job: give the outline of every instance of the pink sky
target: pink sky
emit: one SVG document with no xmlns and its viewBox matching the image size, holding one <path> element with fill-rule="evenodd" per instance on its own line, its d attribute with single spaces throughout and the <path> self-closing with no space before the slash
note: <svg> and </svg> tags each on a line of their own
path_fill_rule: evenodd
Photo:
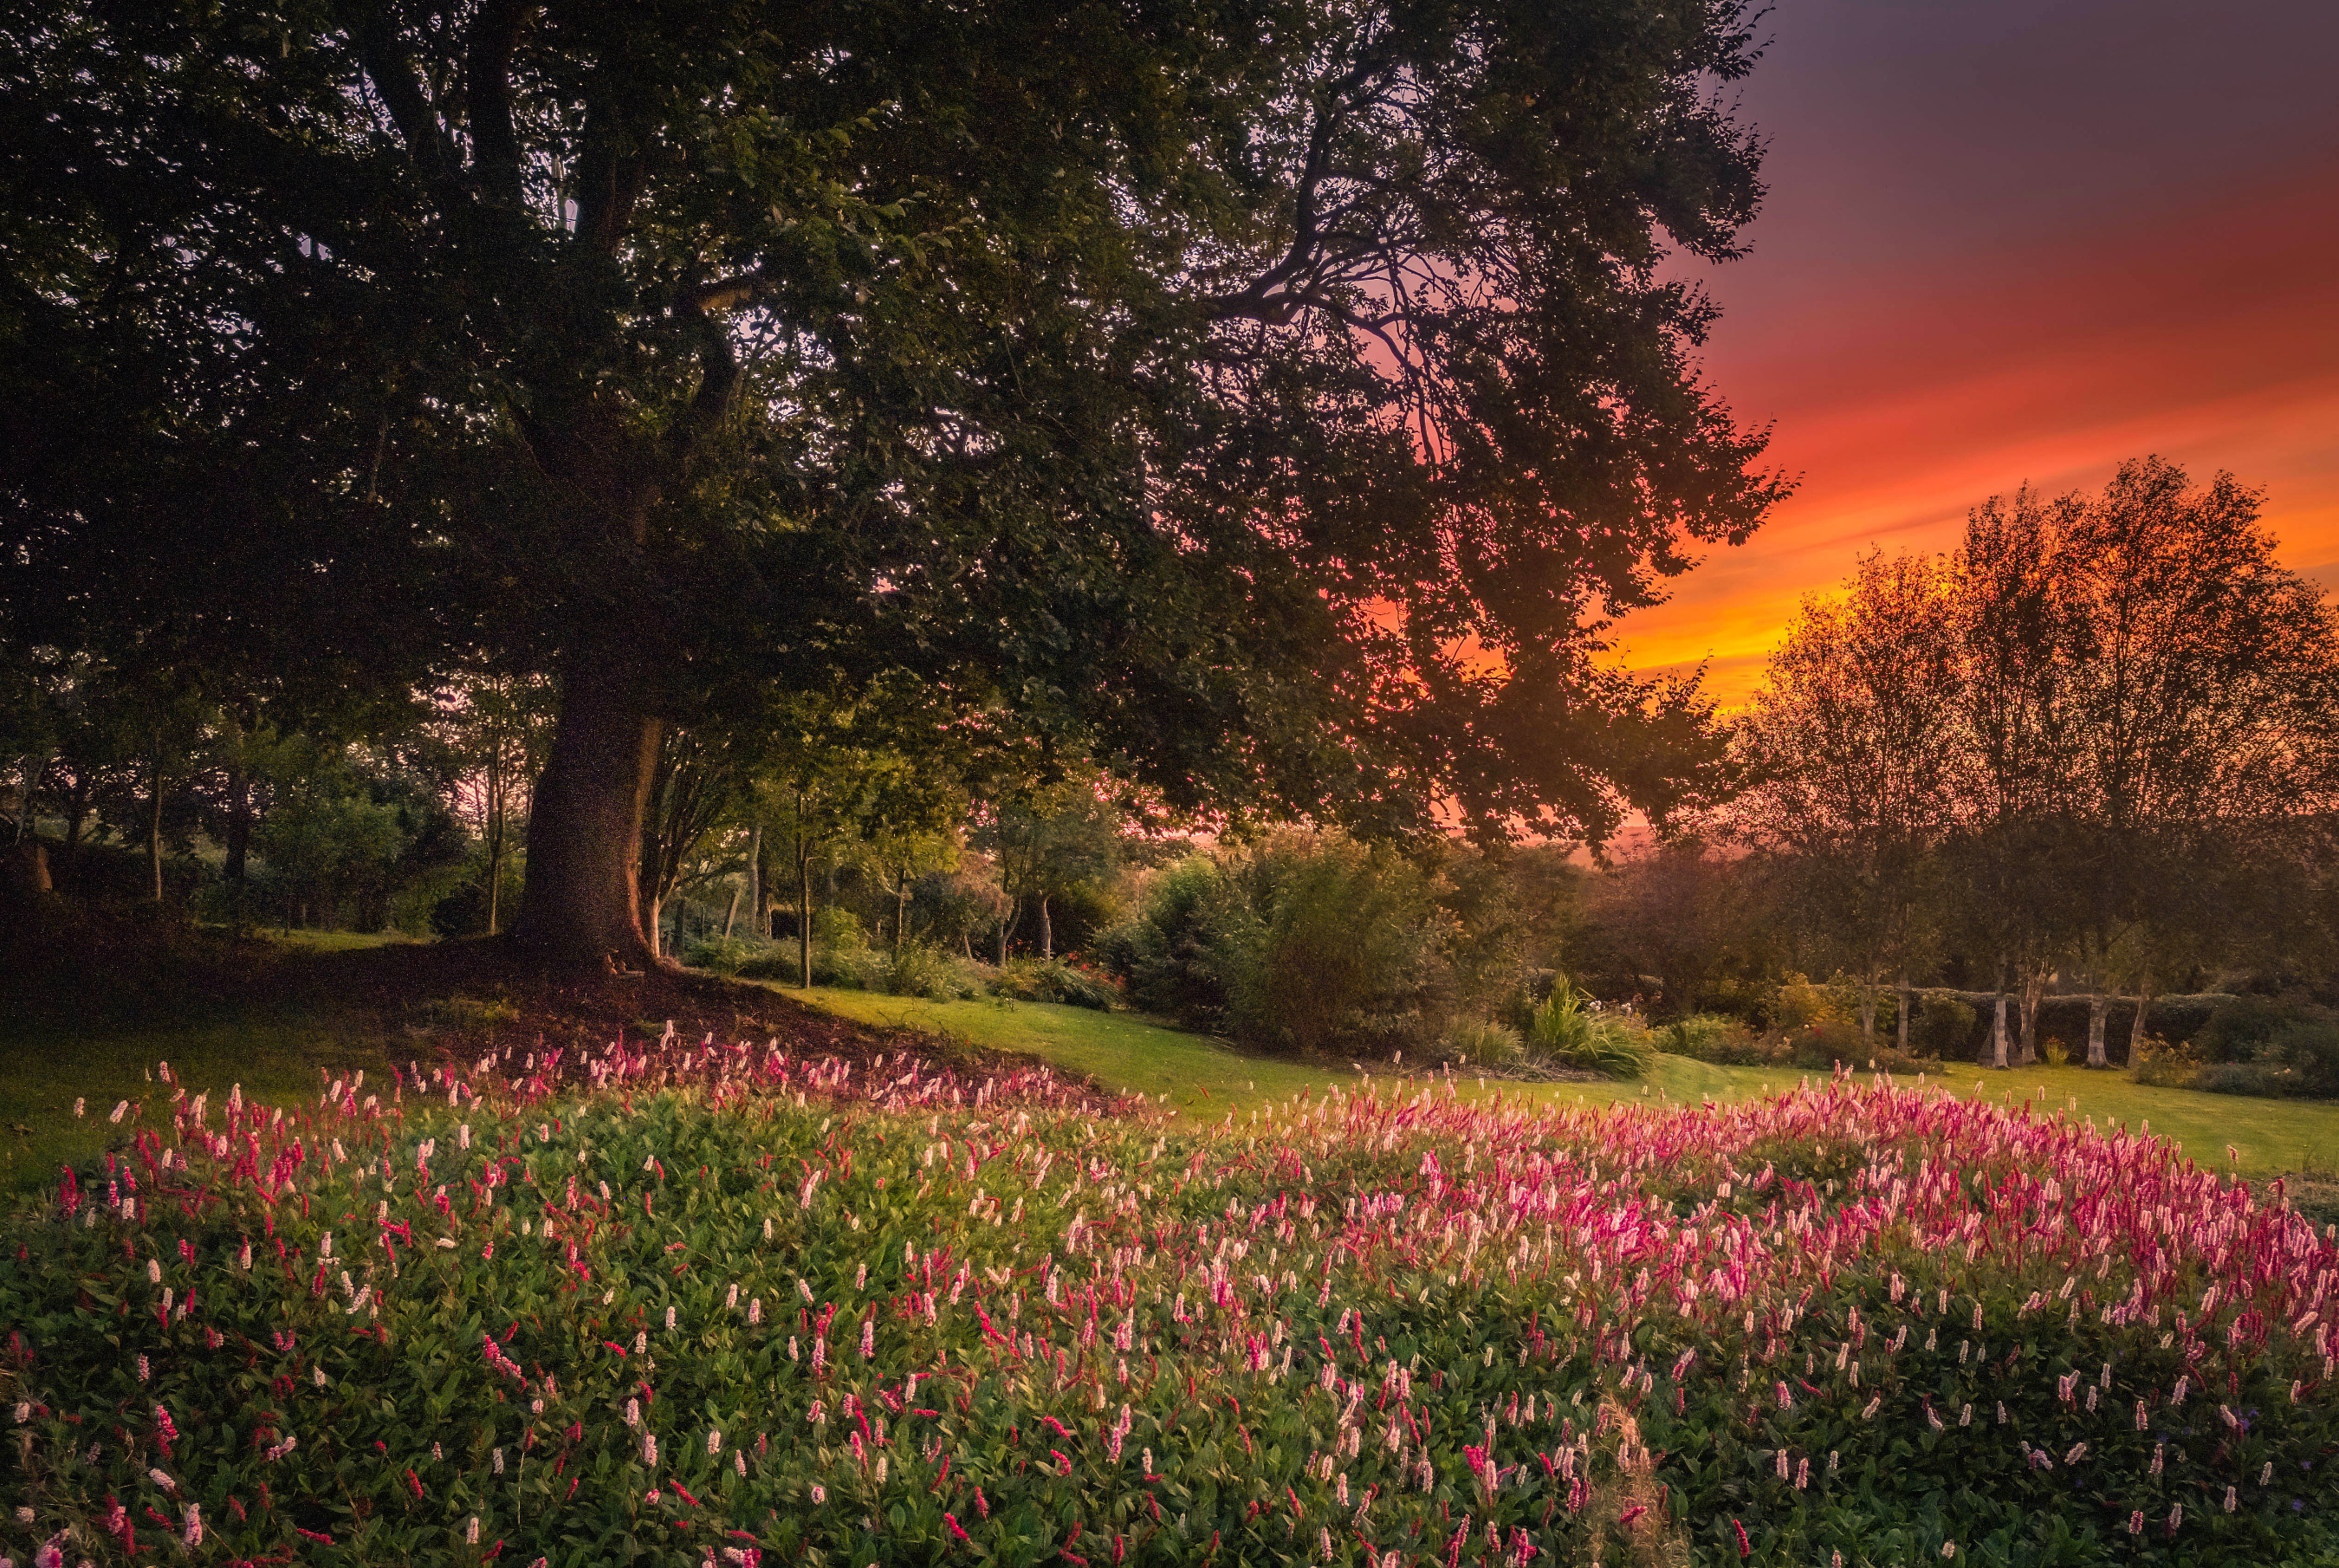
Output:
<svg viewBox="0 0 2339 1568">
<path fill-rule="evenodd" d="M 1705 355 L 1706 374 L 1744 420 L 1773 426 L 1772 458 L 1802 485 L 1748 546 L 1712 552 L 1663 604 L 1616 628 L 1623 658 L 1643 671 L 1708 664 L 1708 687 L 1727 704 L 1743 698 L 1799 599 L 1841 581 L 1861 551 L 1951 547 L 1968 506 L 2027 481 L 2048 491 L 2098 485 L 2122 459 L 2156 451 L 2206 477 L 2221 467 L 2262 488 L 2288 564 L 2339 587 L 2339 100 L 2323 75 L 2339 48 L 2339 5 L 1987 0 L 1926 7 L 1881 0 L 1788 0 L 1772 17 L 1772 54 L 1743 92 L 1747 113 L 1772 139 L 1772 193 L 1750 257 L 1706 279 L 1724 314 Z"/>
</svg>

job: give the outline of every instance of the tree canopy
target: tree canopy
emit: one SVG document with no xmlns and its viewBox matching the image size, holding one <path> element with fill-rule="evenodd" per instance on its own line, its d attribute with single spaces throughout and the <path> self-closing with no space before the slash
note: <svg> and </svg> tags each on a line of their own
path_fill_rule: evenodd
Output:
<svg viewBox="0 0 2339 1568">
<path fill-rule="evenodd" d="M 641 953 L 638 839 L 666 724 L 748 725 L 796 694 L 914 680 L 957 717 L 1093 759 L 1177 807 L 1288 814 L 1404 830 L 1449 802 L 1477 825 L 1594 833 L 1696 790 L 1712 747 L 1693 691 L 1638 684 L 1600 663 L 1604 628 L 1714 542 L 1742 539 L 1783 489 L 1693 364 L 1712 308 L 1662 265 L 1670 253 L 1727 259 L 1761 198 L 1758 143 L 1717 95 L 1756 58 L 1749 13 L 1732 0 L 1657 6 L 1591 0 L 1195 0 L 980 5 L 236 0 L 210 4 L 0 5 L 0 403 L 11 451 L 0 635 L 297 710 L 413 693 L 461 666 L 558 677 L 559 713 L 534 804 L 519 933 L 557 957 Z"/>
</svg>

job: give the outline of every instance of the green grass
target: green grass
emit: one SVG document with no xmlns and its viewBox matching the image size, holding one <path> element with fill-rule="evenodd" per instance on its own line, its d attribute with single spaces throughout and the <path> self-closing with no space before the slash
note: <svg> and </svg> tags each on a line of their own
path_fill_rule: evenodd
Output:
<svg viewBox="0 0 2339 1568">
<path fill-rule="evenodd" d="M 1134 1015 L 1000 999 L 943 1002 L 832 988 L 787 989 L 786 993 L 859 1021 L 955 1035 L 982 1047 L 1033 1055 L 1120 1090 L 1163 1097 L 1189 1113 L 1243 1109 L 1355 1079 L 1356 1075 L 1298 1061 L 1244 1056 L 1223 1043 Z M 2196 1159 L 2225 1169 L 2228 1145 L 2239 1152 L 2238 1170 L 2257 1178 L 2301 1169 L 2330 1171 L 2339 1161 L 2339 1105 L 2216 1095 L 2135 1084 L 2120 1073 L 2042 1066 L 2002 1072 L 1973 1067 L 1954 1068 L 1934 1080 L 1961 1096 L 2014 1097 L 2035 1101 L 2043 1089 L 2048 1109 L 2170 1137 Z M 1630 1099 L 1731 1100 L 1791 1086 L 1805 1075 L 1792 1069 L 1722 1067 L 1664 1055 L 1644 1082 L 1542 1084 L 1489 1080 L 1485 1091 L 1599 1103 Z M 1465 1090 L 1479 1092 L 1479 1080 L 1465 1072 Z"/>
<path fill-rule="evenodd" d="M 295 1018 L 203 1022 L 113 1031 L 10 1031 L 0 1039 L 0 1114 L 5 1116 L 5 1146 L 0 1149 L 0 1191 L 26 1190 L 54 1177 L 62 1164 L 92 1159 L 121 1134 L 106 1119 L 115 1102 L 125 1098 L 166 1104 L 174 1090 L 153 1077 L 156 1063 L 165 1060 L 191 1093 L 210 1090 L 222 1097 L 239 1082 L 247 1097 L 265 1103 L 286 1104 L 318 1091 L 318 1070 L 384 1069 L 388 1059 L 381 1040 L 359 1037 L 325 1021 Z M 86 1101 L 83 1117 L 73 1115 L 76 1098 Z"/>
</svg>

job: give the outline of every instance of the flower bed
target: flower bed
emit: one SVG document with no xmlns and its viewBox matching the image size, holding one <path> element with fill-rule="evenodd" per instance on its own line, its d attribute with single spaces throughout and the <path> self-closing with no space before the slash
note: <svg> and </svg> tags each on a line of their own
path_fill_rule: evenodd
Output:
<svg viewBox="0 0 2339 1568">
<path fill-rule="evenodd" d="M 1460 1100 L 1442 1086 L 1397 1099 L 1339 1094 L 1199 1129 L 1036 1070 L 970 1079 L 901 1056 L 866 1064 L 671 1041 L 336 1083 L 299 1115 L 186 1093 L 120 1112 L 131 1147 L 11 1222 L 0 1295 L 9 1417 L 7 1550 L 20 1561 L 546 1563 L 1368 1563 L 1377 1568 L 1591 1560 L 1880 1563 L 2291 1561 L 2329 1550 L 2333 1243 L 2284 1207 L 2194 1168 L 2160 1141 L 1848 1078 L 1742 1107 L 1554 1112 Z"/>
</svg>

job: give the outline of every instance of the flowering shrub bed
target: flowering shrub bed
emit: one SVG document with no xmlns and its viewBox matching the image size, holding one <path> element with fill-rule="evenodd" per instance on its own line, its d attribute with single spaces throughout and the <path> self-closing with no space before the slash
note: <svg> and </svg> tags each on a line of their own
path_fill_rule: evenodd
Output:
<svg viewBox="0 0 2339 1568">
<path fill-rule="evenodd" d="M 127 1150 L 59 1187 L 5 1229 L 5 1550 L 17 1563 L 1348 1563 L 1377 1568 L 1647 1561 L 1881 1563 L 2301 1561 L 2337 1550 L 2325 1465 L 2338 1441 L 2328 1309 L 2339 1249 L 2288 1208 L 2191 1167 L 2162 1143 L 1902 1087 L 1836 1080 L 1769 1101 L 1663 1112 L 1528 1110 L 1428 1089 L 1397 1099 L 1338 1093 L 1210 1129 L 1184 1127 L 1038 1071 L 972 1080 L 903 1057 L 867 1065 L 673 1041 L 581 1056 L 505 1057 L 331 1086 L 301 1114 L 187 1093 L 120 1110 Z"/>
</svg>

